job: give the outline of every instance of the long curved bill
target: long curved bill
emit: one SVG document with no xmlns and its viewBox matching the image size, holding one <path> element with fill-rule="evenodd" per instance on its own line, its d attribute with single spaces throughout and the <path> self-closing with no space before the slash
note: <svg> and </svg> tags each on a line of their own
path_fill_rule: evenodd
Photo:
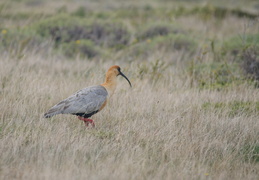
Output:
<svg viewBox="0 0 259 180">
<path fill-rule="evenodd" d="M 131 87 L 132 87 L 131 83 L 127 77 L 121 72 L 120 71 L 120 75 L 124 77 L 128 82 L 130 86 Z"/>
</svg>

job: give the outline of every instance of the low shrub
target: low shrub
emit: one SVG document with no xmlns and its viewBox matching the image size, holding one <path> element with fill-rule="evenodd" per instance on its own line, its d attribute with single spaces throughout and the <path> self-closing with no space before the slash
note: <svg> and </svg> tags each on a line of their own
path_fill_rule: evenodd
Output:
<svg viewBox="0 0 259 180">
<path fill-rule="evenodd" d="M 41 37 L 34 33 L 28 30 L 10 29 L 3 29 L 1 30 L 0 31 L 0 40 L 1 42 L 0 47 L 0 51 L 4 52 L 8 52 L 13 55 L 17 57 L 22 57 L 26 51 L 31 51 L 32 49 L 35 51 L 44 51 L 44 49 L 48 50 L 50 47 L 51 43 L 44 41 Z"/>
<path fill-rule="evenodd" d="M 142 41 L 138 43 L 131 47 L 129 51 L 132 57 L 133 56 L 142 56 L 146 57 L 147 56 L 152 55 L 155 50 L 161 50 L 159 51 L 166 53 L 164 52 L 178 51 L 183 50 L 189 53 L 193 52 L 198 46 L 196 40 L 191 37 L 186 35 L 179 34 L 173 35 L 175 34 L 171 34 L 167 36 L 159 36 L 152 39 L 147 39 L 146 41 Z"/>
<path fill-rule="evenodd" d="M 157 48 L 164 48 L 168 51 L 175 50 L 180 50 L 191 51 L 198 47 L 196 40 L 193 38 L 189 36 L 181 34 L 175 34 L 177 35 L 172 34 L 171 35 L 163 37 L 156 37 L 158 38 L 154 39 L 154 43 L 157 44 Z"/>
<path fill-rule="evenodd" d="M 85 17 L 86 15 L 86 9 L 84 7 L 80 6 L 80 7 L 76 9 L 76 10 L 73 14 L 73 15 L 81 17 Z"/>
<path fill-rule="evenodd" d="M 255 13 L 254 13 L 240 9 L 232 9 L 224 7 L 217 6 L 210 4 L 205 4 L 207 5 L 195 7 L 190 9 L 190 10 L 185 11 L 185 14 L 188 14 L 199 15 L 201 19 L 205 20 L 209 20 L 212 18 L 222 19 L 226 17 L 228 15 L 232 15 L 241 18 L 245 17 L 251 19 L 255 19 L 259 16 Z"/>
<path fill-rule="evenodd" d="M 189 71 L 194 83 L 198 85 L 198 87 L 202 88 L 217 89 L 219 90 L 225 87 L 227 87 L 234 83 L 238 83 L 241 79 L 240 78 L 240 70 L 239 65 L 235 63 L 229 64 L 228 64 L 224 62 L 214 62 L 210 63 L 192 63 L 189 67 Z"/>
<path fill-rule="evenodd" d="M 156 23 L 149 25 L 141 29 L 140 32 L 136 35 L 137 39 L 142 40 L 151 39 L 158 36 L 166 36 L 170 34 L 178 34 L 183 32 L 183 31 L 176 27 L 171 24 L 165 23 Z"/>
<path fill-rule="evenodd" d="M 167 63 L 161 60 L 157 59 L 156 60 L 149 62 L 148 63 L 144 62 L 138 64 L 136 70 L 136 75 L 139 79 L 143 79 L 145 78 L 149 80 L 152 85 L 154 85 L 160 80 L 164 77 L 163 72 L 169 67 Z"/>
<path fill-rule="evenodd" d="M 253 114 L 254 112 L 258 112 L 259 108 L 259 104 L 257 101 L 256 103 L 247 101 L 248 102 L 242 101 L 235 101 L 231 102 L 227 102 L 229 103 L 222 102 L 218 102 L 214 103 L 210 102 L 207 102 L 202 105 L 202 108 L 207 111 L 207 110 L 214 111 L 222 112 L 223 111 L 227 111 L 228 116 L 234 117 L 235 116 L 239 115 L 243 113 L 249 114 Z"/>
<path fill-rule="evenodd" d="M 34 26 L 36 33 L 43 37 L 50 38 L 55 42 L 56 46 L 58 46 L 63 43 L 67 43 L 72 42 L 78 40 L 91 40 L 94 44 L 99 46 L 114 47 L 119 47 L 124 46 L 128 44 L 130 39 L 130 34 L 126 28 L 120 23 L 110 23 L 99 21 L 97 22 L 87 21 L 84 19 L 78 17 L 65 15 L 57 15 L 59 16 L 52 17 L 44 20 L 38 23 Z"/>
<path fill-rule="evenodd" d="M 229 52 L 234 55 L 237 55 L 245 49 L 249 47 L 254 46 L 259 47 L 259 34 L 246 34 L 248 35 L 239 36 L 235 36 L 231 38 L 230 38 L 223 43 L 222 50 L 224 52 Z"/>
<path fill-rule="evenodd" d="M 248 48 L 243 51 L 241 55 L 242 65 L 242 67 L 244 71 L 247 76 L 248 77 L 254 79 L 258 81 L 259 79 L 259 46 L 254 46 L 249 48 Z"/>
<path fill-rule="evenodd" d="M 89 40 L 78 40 L 76 41 L 67 43 L 63 43 L 60 48 L 63 53 L 68 57 L 72 58 L 78 55 L 82 58 L 92 58 L 100 54 L 98 50 L 94 47 L 93 42 L 92 42 Z"/>
</svg>

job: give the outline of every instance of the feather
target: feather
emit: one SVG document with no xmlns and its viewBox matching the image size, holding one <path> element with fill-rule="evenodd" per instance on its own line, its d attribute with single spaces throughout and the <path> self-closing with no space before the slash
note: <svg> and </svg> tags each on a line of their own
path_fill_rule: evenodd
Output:
<svg viewBox="0 0 259 180">
<path fill-rule="evenodd" d="M 55 115 L 60 114 L 81 114 L 79 113 L 87 114 L 91 114 L 95 112 L 98 112 L 99 110 L 105 102 L 107 98 L 108 94 L 107 90 L 102 86 L 100 85 L 96 85 L 98 86 L 91 86 L 83 89 L 70 96 L 66 99 L 53 106 L 53 107 L 49 109 L 47 113 L 43 114 L 45 118 L 49 118 Z"/>
</svg>

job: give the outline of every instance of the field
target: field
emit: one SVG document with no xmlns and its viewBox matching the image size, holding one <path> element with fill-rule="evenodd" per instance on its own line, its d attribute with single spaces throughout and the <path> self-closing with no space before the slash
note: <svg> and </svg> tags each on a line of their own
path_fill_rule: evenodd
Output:
<svg viewBox="0 0 259 180">
<path fill-rule="evenodd" d="M 187 0 L 183 1 L 155 0 L 125 1 L 113 0 L 83 1 L 17 0 L 9 1 L 1 0 L 0 5 L 0 110 L 0 179 L 178 179 L 249 179 L 254 180 L 259 179 L 259 25 L 259 4 L 256 0 L 218 1 Z M 87 127 L 74 115 L 57 115 L 50 119 L 43 118 L 43 114 L 52 106 L 78 90 L 88 86 L 103 83 L 107 69 L 114 64 L 121 66 L 122 71 L 131 81 L 132 89 L 122 77 L 118 77 L 118 87 L 105 109 L 93 116 L 96 124 L 95 128 Z"/>
</svg>

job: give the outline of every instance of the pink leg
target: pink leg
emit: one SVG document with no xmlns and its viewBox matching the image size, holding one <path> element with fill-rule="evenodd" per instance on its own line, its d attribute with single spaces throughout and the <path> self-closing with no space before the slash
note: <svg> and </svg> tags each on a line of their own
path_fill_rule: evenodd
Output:
<svg viewBox="0 0 259 180">
<path fill-rule="evenodd" d="M 79 119 L 83 121 L 84 121 L 85 125 L 88 127 L 89 124 L 92 124 L 92 127 L 95 127 L 95 124 L 93 120 L 91 119 L 86 118 L 78 116 L 78 120 Z"/>
</svg>

